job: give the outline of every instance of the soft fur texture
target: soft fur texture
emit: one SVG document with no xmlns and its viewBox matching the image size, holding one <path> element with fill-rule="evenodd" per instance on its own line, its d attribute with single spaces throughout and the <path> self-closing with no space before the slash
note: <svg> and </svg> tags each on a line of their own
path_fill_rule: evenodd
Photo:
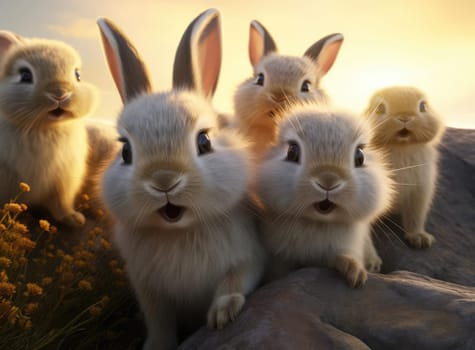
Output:
<svg viewBox="0 0 475 350">
<path fill-rule="evenodd" d="M 263 224 L 263 235 L 265 244 L 271 255 L 269 279 L 277 278 L 299 267 L 317 265 L 336 268 L 352 287 L 362 285 L 367 279 L 366 269 L 379 272 L 381 261 L 374 248 L 370 235 L 370 224 L 389 207 L 391 195 L 391 181 L 382 156 L 379 152 L 368 145 L 371 134 L 365 123 L 351 115 L 329 109 L 323 109 L 315 104 L 293 107 L 283 116 L 277 141 L 258 169 L 257 189 L 264 207 Z M 291 149 L 291 144 L 297 144 L 300 150 L 298 162 L 288 160 L 288 153 Z M 363 149 L 365 163 L 361 166 L 355 166 L 355 153 L 358 147 Z M 332 202 L 330 210 L 326 204 L 326 199 Z"/>
<path fill-rule="evenodd" d="M 250 60 L 254 70 L 253 76 L 240 84 L 234 96 L 235 122 L 241 132 L 253 142 L 252 152 L 260 158 L 272 144 L 276 141 L 278 120 L 281 115 L 278 111 L 285 109 L 295 101 L 316 101 L 327 103 L 329 98 L 320 87 L 320 80 L 333 65 L 344 37 L 340 34 L 332 34 L 318 41 L 308 49 L 303 57 L 278 55 L 275 43 L 265 28 L 258 21 L 253 21 L 250 28 L 249 51 Z M 258 74 L 264 75 L 262 85 L 257 84 Z M 308 80 L 309 91 L 302 91 L 302 86 Z"/>
<path fill-rule="evenodd" d="M 402 225 L 405 232 L 405 237 L 411 246 L 418 248 L 430 247 L 434 240 L 433 235 L 425 231 L 424 226 L 433 198 L 438 172 L 437 168 L 438 158 L 437 146 L 445 128 L 441 118 L 432 108 L 423 92 L 413 87 L 394 86 L 379 90 L 372 96 L 365 114 L 374 129 L 372 144 L 386 153 L 397 188 L 397 196 L 392 210 L 402 215 Z"/>
<path fill-rule="evenodd" d="M 193 21 L 183 37 L 176 56 L 183 62 L 185 56 L 201 64 L 194 65 L 202 70 L 190 76 L 182 75 L 174 77 L 174 89 L 167 93 L 151 94 L 148 81 L 128 80 L 128 75 L 114 77 L 125 104 L 118 123 L 118 131 L 125 143 L 123 152 L 107 170 L 104 179 L 104 200 L 117 222 L 115 241 L 127 264 L 127 271 L 145 316 L 148 334 L 144 349 L 170 349 L 177 346 L 177 329 L 192 330 L 205 321 L 213 328 L 221 328 L 236 317 L 245 302 L 245 295 L 251 292 L 260 280 L 263 268 L 263 251 L 257 239 L 257 227 L 253 211 L 245 199 L 251 175 L 251 163 L 247 143 L 232 129 L 220 129 L 218 116 L 207 97 L 212 93 L 220 71 L 210 74 L 205 67 L 207 58 L 217 61 L 216 54 L 221 52 L 219 36 L 214 31 L 219 30 L 219 12 L 209 9 Z M 111 70 L 112 74 L 128 71 L 124 66 L 142 65 L 135 49 L 120 31 L 109 20 L 101 19 L 99 23 L 109 64 L 119 69 Z M 199 136 L 203 131 L 207 132 L 212 148 L 210 152 L 200 153 L 198 145 Z M 184 90 L 176 86 L 194 87 L 195 91 Z M 181 51 L 183 47 L 192 48 L 188 54 Z M 179 79 L 193 79 L 185 83 Z M 147 72 L 142 66 L 138 71 Z M 207 84 L 202 81 L 206 76 Z"/>
<path fill-rule="evenodd" d="M 83 182 L 86 170 L 86 162 L 88 151 L 87 134 L 83 117 L 92 112 L 95 102 L 95 89 L 89 84 L 78 80 L 78 76 L 81 63 L 80 58 L 75 50 L 62 42 L 39 39 L 26 39 L 9 32 L 0 32 L 0 138 L 2 145 L 0 149 L 0 201 L 3 203 L 13 198 L 19 191 L 18 186 L 21 181 L 30 184 L 31 192 L 24 194 L 21 200 L 30 205 L 39 205 L 47 208 L 54 218 L 72 226 L 82 225 L 85 221 L 85 217 L 74 209 L 74 200 Z M 31 81 L 21 81 L 21 71 L 31 72 Z"/>
</svg>

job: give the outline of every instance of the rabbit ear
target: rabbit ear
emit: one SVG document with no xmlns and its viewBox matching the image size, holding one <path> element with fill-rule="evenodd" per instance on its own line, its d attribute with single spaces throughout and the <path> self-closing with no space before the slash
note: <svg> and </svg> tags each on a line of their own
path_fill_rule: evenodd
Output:
<svg viewBox="0 0 475 350">
<path fill-rule="evenodd" d="M 173 87 L 178 89 L 183 88 L 194 90 L 208 97 L 213 95 L 216 89 L 220 71 L 221 63 L 221 53 L 222 49 L 221 40 L 221 32 L 220 13 L 215 9 L 208 9 L 193 20 L 186 29 L 182 37 L 176 52 L 175 57 L 173 71 Z"/>
<path fill-rule="evenodd" d="M 318 67 L 322 75 L 325 75 L 330 69 L 335 61 L 341 46 L 344 39 L 343 35 L 339 33 L 335 33 L 324 37 L 315 43 L 309 48 L 307 50 L 304 55 L 312 59 Z"/>
<path fill-rule="evenodd" d="M 97 21 L 100 31 L 105 55 L 106 56 L 109 68 L 118 90 L 124 104 L 128 102 L 133 98 L 142 93 L 148 93 L 152 90 L 147 69 L 137 51 L 130 41 L 114 23 L 106 18 L 99 18 Z"/>
<path fill-rule="evenodd" d="M 262 24 L 256 20 L 253 20 L 250 25 L 249 46 L 249 55 L 250 61 L 253 66 L 256 66 L 263 57 L 272 52 L 278 52 L 275 42 L 270 34 Z"/>
<path fill-rule="evenodd" d="M 12 32 L 8 31 L 0 31 L 0 60 L 9 49 L 13 46 L 20 44 L 22 41 L 22 37 Z"/>
</svg>

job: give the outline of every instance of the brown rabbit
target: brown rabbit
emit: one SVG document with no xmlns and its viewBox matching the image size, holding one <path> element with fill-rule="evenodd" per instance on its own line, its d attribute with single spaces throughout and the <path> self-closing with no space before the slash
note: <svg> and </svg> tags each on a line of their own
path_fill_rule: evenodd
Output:
<svg viewBox="0 0 475 350">
<path fill-rule="evenodd" d="M 47 208 L 54 218 L 72 226 L 84 225 L 85 217 L 73 208 L 75 197 L 82 185 L 86 170 L 86 163 L 88 152 L 88 137 L 83 117 L 92 112 L 95 105 L 95 90 L 92 85 L 81 81 L 80 71 L 81 63 L 79 55 L 74 49 L 62 42 L 50 40 L 24 38 L 8 31 L 0 31 L 0 164 L 0 202 L 5 202 L 17 195 L 19 182 L 27 182 L 32 190 L 21 199 L 30 205 L 39 205 Z"/>
<path fill-rule="evenodd" d="M 243 134 L 248 136 L 253 143 L 253 152 L 258 158 L 263 155 L 270 145 L 276 141 L 278 111 L 284 108 L 292 102 L 312 100 L 323 102 L 328 102 L 328 97 L 320 87 L 320 80 L 331 68 L 337 56 L 343 41 L 343 34 L 331 34 L 319 40 L 306 50 L 302 57 L 285 56 L 277 54 L 277 47 L 272 37 L 262 24 L 257 21 L 252 21 L 250 26 L 249 47 L 249 57 L 254 70 L 253 76 L 240 84 L 234 96 L 235 122 Z"/>
<path fill-rule="evenodd" d="M 438 158 L 437 146 L 445 128 L 441 118 L 430 105 L 424 93 L 413 87 L 393 86 L 376 91 L 371 98 L 365 113 L 374 130 L 372 144 L 386 153 L 397 188 L 397 197 L 394 204 L 393 211 L 400 213 L 405 236 L 410 245 L 416 248 L 423 248 L 430 247 L 434 240 L 433 235 L 425 231 L 424 226 L 433 198 L 438 172 L 437 168 Z"/>
</svg>

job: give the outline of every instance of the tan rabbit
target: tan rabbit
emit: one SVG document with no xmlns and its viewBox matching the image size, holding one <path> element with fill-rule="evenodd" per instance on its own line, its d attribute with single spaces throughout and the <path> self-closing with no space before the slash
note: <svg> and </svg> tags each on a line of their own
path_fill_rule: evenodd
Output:
<svg viewBox="0 0 475 350">
<path fill-rule="evenodd" d="M 314 43 L 305 53 L 302 57 L 285 56 L 277 54 L 277 46 L 268 31 L 258 21 L 252 21 L 250 26 L 249 47 L 249 56 L 254 72 L 253 77 L 246 80 L 240 84 L 234 96 L 235 122 L 242 133 L 248 136 L 253 143 L 253 152 L 258 158 L 262 156 L 271 144 L 276 141 L 278 118 L 280 109 L 285 109 L 287 105 L 295 101 L 301 101 L 314 100 L 322 102 L 328 102 L 328 97 L 320 87 L 320 80 L 331 68 L 337 56 L 344 37 L 340 34 L 331 34 Z"/>
<path fill-rule="evenodd" d="M 262 226 L 264 243 L 271 255 L 269 279 L 277 278 L 297 268 L 308 266 L 325 266 L 337 269 L 351 287 L 361 286 L 367 280 L 367 270 L 375 272 L 380 270 L 381 260 L 377 254 L 370 237 L 371 223 L 390 206 L 392 183 L 381 153 L 369 146 L 371 135 L 370 130 L 361 119 L 349 114 L 308 103 L 302 106 L 297 105 L 285 112 L 279 125 L 278 141 L 269 151 L 267 156 L 258 167 L 257 188 L 264 207 Z"/>
<path fill-rule="evenodd" d="M 30 185 L 32 191 L 25 194 L 22 200 L 31 205 L 39 205 L 47 208 L 54 218 L 72 226 L 82 225 L 85 221 L 84 216 L 73 208 L 75 197 L 82 184 L 86 169 L 86 162 L 88 150 L 87 135 L 83 117 L 92 112 L 95 105 L 95 90 L 93 86 L 82 81 L 80 74 L 81 63 L 79 55 L 73 48 L 59 41 L 23 38 L 11 32 L 0 31 L 0 160 L 2 166 L 0 170 L 0 202 L 5 202 L 17 195 L 19 182 L 23 181 Z"/>
<path fill-rule="evenodd" d="M 425 231 L 424 226 L 433 198 L 437 176 L 438 151 L 437 146 L 445 128 L 441 118 L 432 108 L 423 92 L 413 87 L 394 86 L 382 89 L 374 93 L 370 100 L 369 105 L 365 113 L 374 130 L 372 144 L 376 147 L 381 149 L 387 154 L 392 173 L 397 186 L 397 197 L 395 201 L 393 211 L 400 213 L 402 217 L 402 225 L 405 232 L 405 237 L 411 246 L 418 248 L 430 247 L 434 240 L 433 235 Z"/>
<path fill-rule="evenodd" d="M 251 163 L 247 143 L 232 129 L 219 127 L 218 115 L 210 103 L 218 78 L 221 60 L 220 16 L 216 10 L 207 10 L 195 19 L 184 33 L 176 53 L 173 78 L 173 89 L 169 92 L 152 94 L 147 71 L 135 48 L 121 31 L 106 18 L 98 21 L 110 70 L 125 105 L 118 122 L 118 130 L 123 146 L 122 152 L 107 170 L 104 179 L 104 200 L 116 220 L 115 241 L 126 262 L 128 274 L 144 314 L 148 332 L 144 349 L 169 349 L 177 346 L 177 327 L 192 330 L 206 321 L 211 328 L 221 328 L 236 318 L 245 301 L 245 296 L 255 288 L 263 271 L 263 250 L 258 241 L 256 221 L 245 201 L 251 170 Z"/>
</svg>

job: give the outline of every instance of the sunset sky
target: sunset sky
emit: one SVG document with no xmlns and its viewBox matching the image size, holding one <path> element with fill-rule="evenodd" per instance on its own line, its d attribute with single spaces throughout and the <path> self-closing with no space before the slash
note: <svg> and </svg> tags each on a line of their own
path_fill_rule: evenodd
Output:
<svg viewBox="0 0 475 350">
<path fill-rule="evenodd" d="M 322 83 L 332 98 L 335 105 L 361 113 L 374 89 L 394 84 L 414 85 L 427 93 L 429 100 L 451 126 L 475 128 L 475 1 L 469 0 L 361 0 L 305 1 L 263 0 L 259 1 L 241 0 L 218 1 L 164 0 L 107 1 L 88 0 L 72 1 L 48 0 L 34 1 L 19 0 L 0 2 L 0 28 L 13 31 L 21 35 L 59 39 L 69 43 L 79 51 L 83 59 L 82 78 L 98 86 L 101 92 L 101 102 L 94 117 L 114 120 L 122 105 L 105 62 L 95 21 L 98 16 L 105 16 L 117 23 L 129 36 L 148 64 L 156 91 L 170 88 L 173 56 L 181 35 L 190 21 L 203 10 L 212 7 L 221 10 L 224 48 L 221 76 L 214 101 L 217 108 L 222 111 L 232 112 L 232 96 L 236 86 L 252 73 L 247 51 L 249 22 L 255 18 L 265 25 L 276 41 L 281 54 L 300 55 L 314 42 L 329 33 L 338 32 L 344 33 L 345 41 L 335 64 Z"/>
</svg>

